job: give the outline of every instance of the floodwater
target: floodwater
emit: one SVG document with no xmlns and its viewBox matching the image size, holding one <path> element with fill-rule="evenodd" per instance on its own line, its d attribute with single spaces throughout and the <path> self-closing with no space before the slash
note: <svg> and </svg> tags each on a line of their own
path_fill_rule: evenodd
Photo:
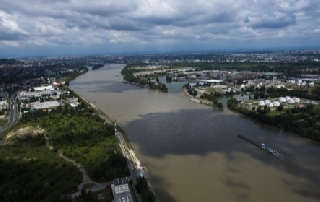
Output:
<svg viewBox="0 0 320 202">
<path fill-rule="evenodd" d="M 70 84 L 71 89 L 75 90 L 92 102 L 109 116 L 117 121 L 127 134 L 142 164 L 147 167 L 151 175 L 151 181 L 160 201 L 165 202 L 226 201 L 253 202 L 288 201 L 293 202 L 320 201 L 320 144 L 260 123 L 227 110 L 219 111 L 207 106 L 190 101 L 181 91 L 182 83 L 176 83 L 168 84 L 170 93 L 165 94 L 123 83 L 120 72 L 124 65 L 116 65 L 112 64 L 88 73 L 79 77 Z M 260 149 L 237 137 L 236 134 L 242 134 L 258 142 L 264 143 L 288 158 L 288 160 L 283 160 Z"/>
</svg>

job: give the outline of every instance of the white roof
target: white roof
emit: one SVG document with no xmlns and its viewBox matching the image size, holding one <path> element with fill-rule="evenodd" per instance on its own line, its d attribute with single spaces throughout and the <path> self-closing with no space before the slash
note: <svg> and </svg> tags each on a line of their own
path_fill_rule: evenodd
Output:
<svg viewBox="0 0 320 202">
<path fill-rule="evenodd" d="M 34 90 L 37 91 L 49 90 L 53 90 L 55 89 L 51 86 L 53 85 L 49 85 L 47 86 L 35 87 Z"/>
<path fill-rule="evenodd" d="M 222 80 L 216 80 L 210 79 L 212 80 L 201 80 L 202 82 L 213 83 L 219 83 L 224 81 Z"/>
</svg>

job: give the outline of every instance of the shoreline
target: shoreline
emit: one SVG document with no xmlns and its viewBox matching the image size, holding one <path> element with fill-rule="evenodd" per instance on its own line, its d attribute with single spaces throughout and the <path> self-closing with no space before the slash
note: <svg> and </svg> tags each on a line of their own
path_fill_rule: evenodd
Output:
<svg viewBox="0 0 320 202">
<path fill-rule="evenodd" d="M 210 101 L 199 98 L 196 98 L 192 96 L 189 94 L 188 93 L 186 90 L 186 88 L 182 87 L 182 90 L 185 96 L 190 100 L 197 103 L 206 105 L 207 106 L 213 106 L 213 103 Z"/>
<path fill-rule="evenodd" d="M 133 169 L 136 170 L 140 169 L 143 170 L 146 175 L 146 177 L 150 191 L 152 191 L 153 194 L 155 198 L 156 202 L 159 202 L 158 198 L 150 181 L 150 175 L 147 168 L 143 166 L 141 166 L 140 161 L 137 157 L 124 130 L 116 123 L 116 121 L 107 116 L 106 113 L 101 110 L 97 107 L 91 102 L 77 92 L 73 90 L 68 87 L 68 90 L 72 91 L 74 94 L 80 98 L 90 106 L 102 116 L 106 124 L 106 122 L 110 124 L 115 126 L 115 136 L 121 138 L 117 138 L 117 141 L 119 146 L 121 150 L 122 155 L 127 158 L 128 162 L 133 162 L 137 167 Z M 127 167 L 131 170 L 132 166 L 133 165 L 131 165 Z M 138 193 L 134 193 L 134 195 L 140 194 Z M 125 149 L 122 148 L 127 148 L 127 152 Z M 125 141 L 121 141 L 122 138 Z M 129 157 L 128 153 L 130 153 Z M 119 130 L 116 129 L 118 128 Z"/>
</svg>

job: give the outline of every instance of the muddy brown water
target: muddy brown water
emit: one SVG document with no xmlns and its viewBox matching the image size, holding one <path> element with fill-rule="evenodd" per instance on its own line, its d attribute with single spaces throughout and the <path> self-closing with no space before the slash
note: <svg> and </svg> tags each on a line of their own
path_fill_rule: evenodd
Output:
<svg viewBox="0 0 320 202">
<path fill-rule="evenodd" d="M 147 167 L 151 175 L 151 181 L 161 202 L 240 201 L 258 202 L 283 201 L 297 202 L 312 201 L 320 201 L 320 144 L 260 123 L 227 110 L 221 111 L 188 100 L 181 91 L 182 83 L 174 83 L 168 84 L 170 93 L 165 94 L 123 83 L 120 72 L 124 65 L 118 64 L 110 64 L 98 70 L 88 72 L 71 82 L 70 87 L 92 102 L 109 116 L 117 121 L 127 134 L 142 164 Z M 290 160 L 282 160 L 236 137 L 237 134 L 242 134 L 258 142 L 264 143 L 286 156 Z"/>
</svg>

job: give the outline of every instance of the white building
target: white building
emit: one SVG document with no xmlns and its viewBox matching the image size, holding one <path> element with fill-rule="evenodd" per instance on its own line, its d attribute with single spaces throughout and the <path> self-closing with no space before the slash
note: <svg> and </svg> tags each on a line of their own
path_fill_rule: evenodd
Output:
<svg viewBox="0 0 320 202">
<path fill-rule="evenodd" d="M 259 106 L 265 106 L 266 105 L 265 101 L 259 101 Z"/>
<path fill-rule="evenodd" d="M 43 109 L 54 108 L 60 106 L 60 103 L 57 101 L 48 101 L 44 102 L 36 102 L 30 103 L 30 107 L 34 109 Z"/>
<path fill-rule="evenodd" d="M 276 107 L 280 106 L 280 102 L 278 101 L 274 101 L 273 104 L 274 107 Z"/>
<path fill-rule="evenodd" d="M 280 103 L 284 103 L 287 102 L 287 99 L 283 97 L 280 97 L 279 100 Z"/>
<path fill-rule="evenodd" d="M 293 98 L 293 100 L 295 103 L 299 103 L 300 102 L 300 98 L 295 98 L 297 97 Z"/>
<path fill-rule="evenodd" d="M 118 178 L 114 179 L 112 184 L 111 187 L 113 192 L 114 198 L 113 202 L 133 202 L 133 199 L 130 191 L 129 184 L 129 178 L 127 177 L 123 177 L 125 178 Z"/>
<path fill-rule="evenodd" d="M 0 101 L 0 110 L 7 109 L 9 106 L 10 105 L 6 102 L 8 101 Z"/>
<path fill-rule="evenodd" d="M 274 104 L 273 103 L 269 103 L 266 105 L 270 108 L 274 107 Z"/>
<path fill-rule="evenodd" d="M 51 85 L 46 86 L 36 87 L 35 86 L 34 90 L 37 91 L 53 90 L 54 90 L 53 86 Z"/>
</svg>

